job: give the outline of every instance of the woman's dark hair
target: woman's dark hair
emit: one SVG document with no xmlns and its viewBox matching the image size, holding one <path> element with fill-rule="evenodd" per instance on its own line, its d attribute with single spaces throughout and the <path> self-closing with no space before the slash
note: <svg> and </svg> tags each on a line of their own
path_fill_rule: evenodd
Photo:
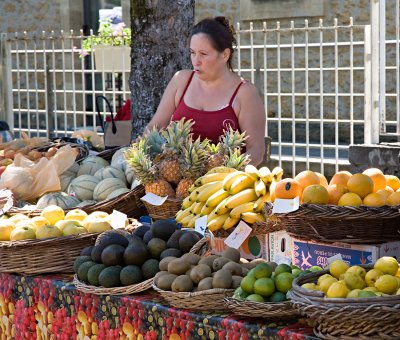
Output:
<svg viewBox="0 0 400 340">
<path fill-rule="evenodd" d="M 228 65 L 231 71 L 233 70 L 232 63 L 232 59 L 234 50 L 233 48 L 236 44 L 236 40 L 234 36 L 235 33 L 233 28 L 230 24 L 228 19 L 224 17 L 220 16 L 219 17 L 203 19 L 194 26 L 191 32 L 190 39 L 193 35 L 201 33 L 206 34 L 209 38 L 213 46 L 217 51 L 222 52 L 226 49 L 230 49 L 230 56 L 228 60 Z"/>
</svg>

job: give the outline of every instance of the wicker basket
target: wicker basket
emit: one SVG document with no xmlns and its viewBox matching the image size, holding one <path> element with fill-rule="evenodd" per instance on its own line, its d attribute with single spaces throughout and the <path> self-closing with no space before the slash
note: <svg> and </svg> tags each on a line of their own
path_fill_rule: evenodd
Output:
<svg viewBox="0 0 400 340">
<path fill-rule="evenodd" d="M 73 283 L 80 292 L 98 295 L 123 295 L 136 294 L 147 290 L 151 288 L 153 282 L 153 278 L 144 281 L 137 284 L 127 286 L 107 288 L 89 285 L 86 284 L 78 279 L 77 275 L 74 275 Z"/>
<path fill-rule="evenodd" d="M 94 245 L 97 237 L 98 233 L 92 234 L 84 234 L 61 237 L 42 239 L 33 239 L 17 241 L 4 241 L 0 242 L 0 272 L 5 273 L 17 273 L 27 275 L 33 275 L 47 273 L 73 273 L 73 265 L 76 258 L 84 247 Z"/>
<path fill-rule="evenodd" d="M 299 238 L 324 242 L 368 243 L 380 243 L 388 241 L 400 240 L 400 206 L 367 207 L 365 206 L 355 207 L 330 205 L 302 204 L 298 210 L 290 213 L 282 214 L 276 214 L 280 221 L 281 227 L 294 236 Z M 265 208 L 267 216 L 272 213 L 272 203 L 266 203 Z"/>
<path fill-rule="evenodd" d="M 73 149 L 78 149 L 79 153 L 76 158 L 76 161 L 79 162 L 86 158 L 89 154 L 89 148 L 84 144 L 77 143 L 67 140 L 72 140 L 69 138 L 55 138 L 44 146 L 36 148 L 34 149 L 42 152 L 44 151 L 48 151 L 51 147 L 55 147 L 58 149 L 66 145 L 70 145 Z M 71 139 L 75 140 L 77 139 Z"/>
<path fill-rule="evenodd" d="M 160 206 L 156 206 L 146 202 L 145 201 L 143 202 L 148 212 L 148 213 L 153 220 L 159 220 L 164 219 L 175 218 L 177 212 L 181 209 L 181 205 L 183 200 L 174 198 L 167 198 L 167 200 Z"/>
<path fill-rule="evenodd" d="M 271 302 L 256 302 L 244 300 L 239 300 L 235 298 L 231 297 L 226 297 L 224 301 L 228 309 L 238 315 L 250 317 L 274 319 L 288 318 L 295 317 L 298 315 L 297 311 L 293 308 L 290 301 L 278 302 L 273 303 Z"/>
<path fill-rule="evenodd" d="M 314 321 L 316 325 L 314 331 L 317 336 L 327 339 L 396 339 L 400 338 L 400 296 L 361 298 L 326 298 L 321 291 L 307 290 L 301 287 L 304 283 L 316 282 L 320 276 L 327 273 L 328 269 L 299 277 L 294 280 L 292 289 L 288 294 L 294 308 L 301 314 Z M 372 265 L 362 265 L 367 269 L 372 268 Z"/>
</svg>

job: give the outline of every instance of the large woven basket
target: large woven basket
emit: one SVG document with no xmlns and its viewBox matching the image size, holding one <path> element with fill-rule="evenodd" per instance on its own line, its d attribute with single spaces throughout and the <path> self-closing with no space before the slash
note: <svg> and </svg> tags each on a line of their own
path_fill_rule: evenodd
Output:
<svg viewBox="0 0 400 340">
<path fill-rule="evenodd" d="M 325 270 L 305 275 L 297 278 L 293 282 L 292 290 L 288 294 L 294 308 L 301 314 L 315 322 L 314 333 L 321 338 L 330 339 L 400 339 L 400 296 L 377 297 L 365 298 L 326 298 L 321 291 L 307 290 L 301 287 L 304 283 L 317 282 L 318 278 L 329 271 Z M 371 264 L 362 266 L 367 269 L 372 268 Z"/>
<path fill-rule="evenodd" d="M 367 243 L 380 243 L 386 241 L 400 240 L 400 206 L 367 207 L 367 206 L 354 207 L 346 206 L 307 204 L 302 204 L 298 210 L 290 213 L 273 215 L 280 220 L 281 227 L 294 236 L 299 238 L 325 242 Z M 272 203 L 266 203 L 265 208 L 267 216 L 272 214 Z"/>
<path fill-rule="evenodd" d="M 183 200 L 174 198 L 167 198 L 165 202 L 160 206 L 153 205 L 149 203 L 145 202 L 143 202 L 146 208 L 148 213 L 153 220 L 167 219 L 171 218 L 175 218 L 177 212 L 181 209 L 181 205 Z"/>
<path fill-rule="evenodd" d="M 228 309 L 238 315 L 250 317 L 263 318 L 274 319 L 289 318 L 297 316 L 298 312 L 293 308 L 290 301 L 278 302 L 256 302 L 244 300 L 239 300 L 233 297 L 226 297 L 224 301 Z"/>
<path fill-rule="evenodd" d="M 5 273 L 16 273 L 28 275 L 32 275 L 48 273 L 73 273 L 73 265 L 76 258 L 84 247 L 94 245 L 98 233 L 93 234 L 84 234 L 44 239 L 33 239 L 17 241 L 4 241 L 0 242 L 0 272 Z"/>
</svg>

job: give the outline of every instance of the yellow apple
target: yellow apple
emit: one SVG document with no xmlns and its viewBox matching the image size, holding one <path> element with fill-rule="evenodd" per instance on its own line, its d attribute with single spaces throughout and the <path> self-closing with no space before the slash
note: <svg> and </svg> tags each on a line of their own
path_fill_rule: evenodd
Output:
<svg viewBox="0 0 400 340">
<path fill-rule="evenodd" d="M 86 212 L 80 209 L 73 209 L 68 212 L 65 217 L 65 220 L 73 220 L 82 221 L 88 216 Z"/>
<path fill-rule="evenodd" d="M 0 220 L 0 241 L 8 241 L 10 240 L 10 236 L 12 231 L 15 227 L 14 223 L 12 221 L 4 219 L 5 220 Z"/>
<path fill-rule="evenodd" d="M 47 219 L 41 216 L 35 216 L 37 217 L 33 217 L 31 220 L 35 226 L 37 228 L 35 228 L 36 230 L 46 225 L 49 225 L 50 223 Z"/>
<path fill-rule="evenodd" d="M 65 227 L 70 225 L 77 226 L 83 226 L 78 222 L 80 221 L 72 220 L 61 220 L 57 222 L 56 222 L 55 226 L 57 227 L 63 232 Z"/>
<path fill-rule="evenodd" d="M 26 226 L 30 226 L 36 230 L 36 226 L 34 222 L 33 223 L 30 219 L 28 220 L 22 220 L 16 223 L 15 222 L 15 226 L 16 228 Z"/>
<path fill-rule="evenodd" d="M 45 225 L 37 230 L 36 235 L 37 238 L 40 239 L 55 237 L 59 237 L 62 236 L 62 233 L 60 229 L 53 225 Z"/>
<path fill-rule="evenodd" d="M 98 219 L 98 220 L 87 222 L 89 223 L 85 226 L 89 233 L 96 233 L 103 232 L 109 230 L 113 229 L 112 228 L 110 224 L 107 220 L 103 219 L 104 220 Z"/>
<path fill-rule="evenodd" d="M 49 206 L 43 209 L 41 213 L 41 216 L 46 218 L 50 223 L 51 224 L 55 224 L 57 221 L 62 220 L 64 219 L 65 215 L 65 214 L 64 210 L 60 207 L 56 205 L 49 205 Z"/>
<path fill-rule="evenodd" d="M 29 217 L 23 214 L 17 214 L 12 216 L 8 219 L 10 220 L 15 224 L 16 224 L 20 221 L 25 220 L 29 220 Z"/>
<path fill-rule="evenodd" d="M 63 230 L 63 235 L 66 236 L 73 235 L 77 235 L 85 233 L 87 233 L 87 230 L 82 226 L 73 224 L 69 224 L 65 226 Z M 73 222 L 72 220 L 71 222 Z"/>
<path fill-rule="evenodd" d="M 89 216 L 98 218 L 102 218 L 104 219 L 109 217 L 109 214 L 105 212 L 101 211 L 96 211 L 92 212 Z"/>
<path fill-rule="evenodd" d="M 11 232 L 10 239 L 12 241 L 22 240 L 31 239 L 35 239 L 36 237 L 35 231 L 33 227 L 29 226 L 24 226 L 16 228 Z"/>
</svg>

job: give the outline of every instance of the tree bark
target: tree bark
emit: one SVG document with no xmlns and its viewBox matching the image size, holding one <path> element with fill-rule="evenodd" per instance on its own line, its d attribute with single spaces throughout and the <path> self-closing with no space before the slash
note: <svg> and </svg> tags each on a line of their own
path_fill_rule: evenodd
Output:
<svg viewBox="0 0 400 340">
<path fill-rule="evenodd" d="M 188 42 L 190 31 L 194 21 L 194 6 L 195 0 L 131 0 L 131 17 L 132 39 L 131 62 L 131 73 L 129 82 L 131 93 L 132 140 L 142 133 L 145 127 L 154 115 L 167 84 L 174 74 L 180 69 L 191 68 L 190 59 L 188 51 Z"/>
</svg>

